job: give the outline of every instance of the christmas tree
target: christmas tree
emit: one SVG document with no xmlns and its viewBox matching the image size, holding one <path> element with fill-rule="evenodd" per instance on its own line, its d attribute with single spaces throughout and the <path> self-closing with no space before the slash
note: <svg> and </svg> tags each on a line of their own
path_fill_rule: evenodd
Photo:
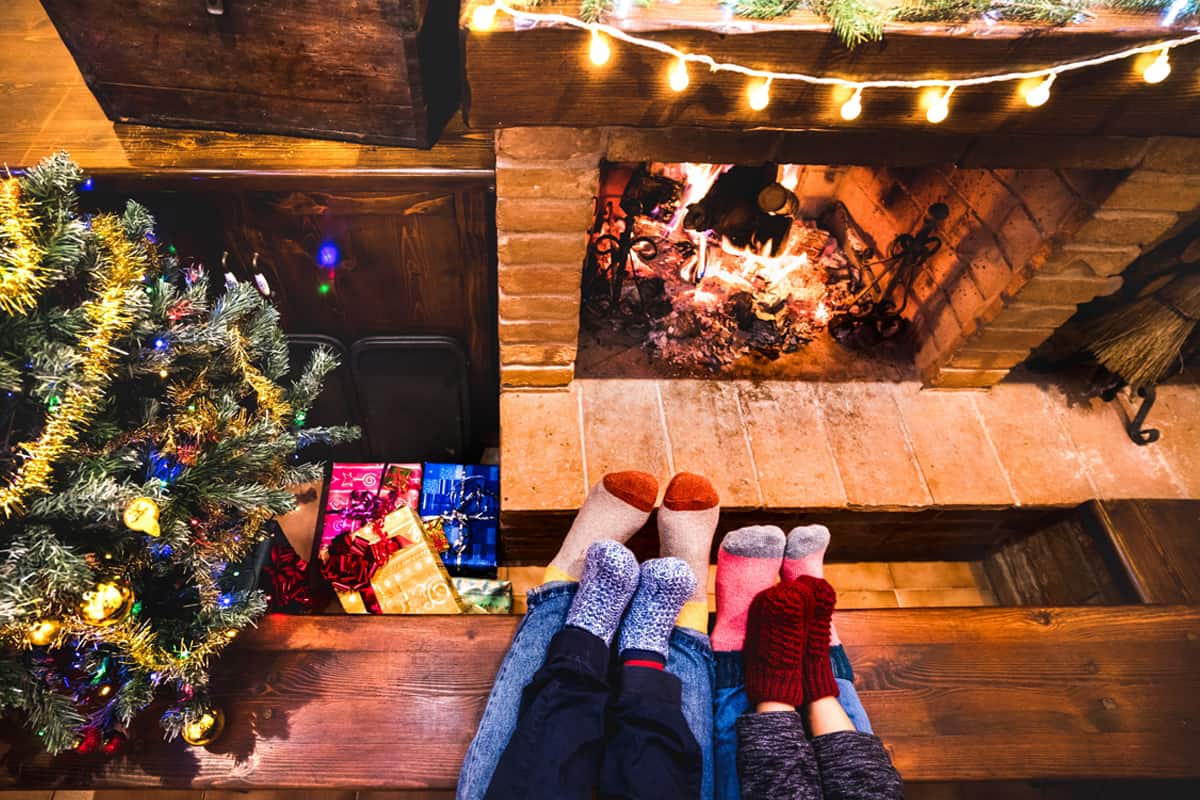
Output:
<svg viewBox="0 0 1200 800">
<path fill-rule="evenodd" d="M 219 729 L 221 714 L 206 697 L 208 667 L 213 657 L 266 609 L 246 559 L 265 538 L 264 523 L 295 505 L 289 486 L 314 478 L 319 465 L 301 464 L 298 451 L 310 443 L 342 441 L 355 433 L 349 429 L 305 429 L 306 412 L 336 360 L 319 350 L 290 386 L 279 383 L 288 371 L 288 351 L 276 309 L 249 283 L 211 287 L 203 269 L 160 252 L 148 210 L 130 201 L 122 214 L 80 215 L 74 194 L 84 175 L 64 154 L 0 183 L 0 418 L 3 430 L 0 464 L 0 708 L 20 711 L 48 750 L 118 750 L 131 718 L 151 704 L 161 708 L 166 736 L 202 741 Z"/>
</svg>

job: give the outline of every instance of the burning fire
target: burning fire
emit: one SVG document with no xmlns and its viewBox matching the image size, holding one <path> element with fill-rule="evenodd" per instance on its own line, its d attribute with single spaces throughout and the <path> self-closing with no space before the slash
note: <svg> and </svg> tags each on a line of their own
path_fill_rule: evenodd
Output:
<svg viewBox="0 0 1200 800">
<path fill-rule="evenodd" d="M 799 348 L 828 324 L 847 293 L 842 277 L 847 261 L 836 238 L 800 215 L 795 191 L 800 183 L 800 167 L 737 167 L 715 164 L 651 163 L 638 166 L 611 165 L 605 182 L 601 224 L 593 240 L 599 272 L 615 279 L 610 253 L 596 244 L 601 239 L 628 242 L 626 271 L 632 280 L 617 283 L 621 297 L 604 300 L 611 307 L 614 299 L 627 311 L 638 306 L 652 327 L 645 341 L 673 361 L 697 360 L 717 369 L 752 351 L 772 358 Z"/>
</svg>

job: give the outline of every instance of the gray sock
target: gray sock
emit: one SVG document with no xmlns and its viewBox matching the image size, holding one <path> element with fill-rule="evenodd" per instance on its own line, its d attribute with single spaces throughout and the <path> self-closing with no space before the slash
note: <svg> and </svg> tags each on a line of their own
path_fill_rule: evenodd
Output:
<svg viewBox="0 0 1200 800">
<path fill-rule="evenodd" d="M 636 558 L 628 548 L 613 540 L 600 540 L 591 544 L 586 552 L 579 587 L 566 618 L 566 624 L 586 630 L 610 645 L 626 608 L 638 585 L 639 573 Z"/>
<path fill-rule="evenodd" d="M 755 558 L 768 558 L 778 560 L 782 559 L 785 551 L 785 534 L 778 526 L 757 525 L 744 527 L 727 533 L 721 542 L 720 549 L 732 555 Z"/>
<path fill-rule="evenodd" d="M 656 652 L 666 658 L 669 650 L 669 639 L 680 611 L 694 590 L 697 580 L 687 562 L 679 558 L 669 557 L 646 561 L 642 566 L 638 587 L 621 627 L 618 651 L 623 652 L 632 649 Z"/>
</svg>

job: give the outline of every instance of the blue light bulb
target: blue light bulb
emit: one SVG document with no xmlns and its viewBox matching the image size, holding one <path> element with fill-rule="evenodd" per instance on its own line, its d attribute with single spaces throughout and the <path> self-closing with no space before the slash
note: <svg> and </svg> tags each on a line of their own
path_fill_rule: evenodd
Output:
<svg viewBox="0 0 1200 800">
<path fill-rule="evenodd" d="M 167 349 L 168 343 L 165 339 L 160 337 L 155 339 L 154 344 L 154 349 L 161 351 Z"/>
<path fill-rule="evenodd" d="M 320 266 L 327 268 L 333 268 L 340 262 L 340 251 L 336 244 L 332 242 L 325 242 L 320 247 L 318 251 L 318 262 Z"/>
<path fill-rule="evenodd" d="M 80 184 L 79 189 L 82 191 L 92 191 L 94 188 L 94 181 L 92 177 L 88 177 Z"/>
</svg>

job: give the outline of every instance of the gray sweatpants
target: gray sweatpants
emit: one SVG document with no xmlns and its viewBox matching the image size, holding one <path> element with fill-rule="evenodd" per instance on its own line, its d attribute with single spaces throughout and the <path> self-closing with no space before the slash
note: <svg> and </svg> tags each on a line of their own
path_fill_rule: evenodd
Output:
<svg viewBox="0 0 1200 800">
<path fill-rule="evenodd" d="M 742 800 L 889 800 L 901 800 L 904 796 L 902 782 L 877 736 L 851 731 L 834 733 L 808 739 L 800 715 L 794 712 L 770 712 L 744 715 L 738 719 L 738 768 Z"/>
</svg>

